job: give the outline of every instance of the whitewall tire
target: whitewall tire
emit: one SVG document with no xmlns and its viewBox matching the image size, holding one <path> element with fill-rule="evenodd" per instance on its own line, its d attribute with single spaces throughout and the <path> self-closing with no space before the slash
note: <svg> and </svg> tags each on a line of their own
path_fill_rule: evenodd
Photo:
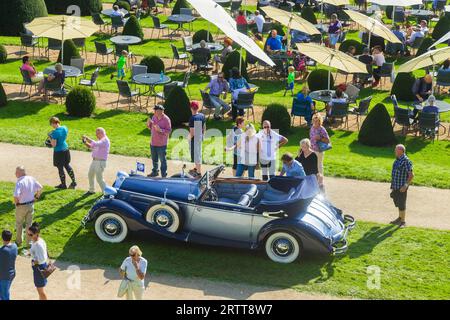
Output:
<svg viewBox="0 0 450 320">
<path fill-rule="evenodd" d="M 158 226 L 168 231 L 173 233 L 177 232 L 180 226 L 180 217 L 177 211 L 172 207 L 166 204 L 156 204 L 151 207 L 148 211 L 146 217 L 147 222 Z"/>
<path fill-rule="evenodd" d="M 268 258 L 275 262 L 280 263 L 291 263 L 295 261 L 300 255 L 301 250 L 301 246 L 299 242 L 296 237 L 289 233 L 280 231 L 272 233 L 265 241 L 265 250 Z"/>
<path fill-rule="evenodd" d="M 112 243 L 119 243 L 123 241 L 127 237 L 128 233 L 128 228 L 126 223 L 123 218 L 119 215 L 115 213 L 111 212 L 107 212 L 99 215 L 95 222 L 95 231 L 97 235 L 102 241 Z"/>
</svg>

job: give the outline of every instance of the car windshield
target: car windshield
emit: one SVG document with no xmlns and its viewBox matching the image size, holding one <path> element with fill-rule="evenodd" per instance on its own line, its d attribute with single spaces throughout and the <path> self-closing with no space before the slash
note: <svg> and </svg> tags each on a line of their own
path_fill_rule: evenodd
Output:
<svg viewBox="0 0 450 320">
<path fill-rule="evenodd" d="M 224 165 L 220 165 L 211 170 L 207 171 L 199 181 L 198 185 L 200 192 L 200 194 L 203 194 L 205 190 L 207 190 L 211 185 L 217 178 L 224 169 Z"/>
</svg>

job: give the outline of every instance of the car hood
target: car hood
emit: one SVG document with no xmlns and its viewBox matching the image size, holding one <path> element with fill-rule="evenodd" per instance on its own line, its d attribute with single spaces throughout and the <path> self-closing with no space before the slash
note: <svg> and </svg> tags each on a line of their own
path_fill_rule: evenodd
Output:
<svg viewBox="0 0 450 320">
<path fill-rule="evenodd" d="M 143 176 L 135 175 L 129 177 L 124 180 L 119 189 L 121 191 L 127 191 L 163 198 L 165 193 L 167 198 L 173 200 L 187 201 L 188 194 L 194 194 L 195 196 L 199 196 L 198 180 L 196 180 L 181 178 L 148 178 Z"/>
</svg>

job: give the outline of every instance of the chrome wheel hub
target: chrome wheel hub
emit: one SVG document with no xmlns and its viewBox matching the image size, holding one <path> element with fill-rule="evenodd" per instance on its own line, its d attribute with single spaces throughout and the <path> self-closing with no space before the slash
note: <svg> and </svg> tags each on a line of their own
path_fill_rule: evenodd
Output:
<svg viewBox="0 0 450 320">
<path fill-rule="evenodd" d="M 293 252 L 294 248 L 294 246 L 290 240 L 283 238 L 279 238 L 275 240 L 274 239 L 272 246 L 272 251 L 277 255 L 283 257 L 289 256 Z"/>
</svg>

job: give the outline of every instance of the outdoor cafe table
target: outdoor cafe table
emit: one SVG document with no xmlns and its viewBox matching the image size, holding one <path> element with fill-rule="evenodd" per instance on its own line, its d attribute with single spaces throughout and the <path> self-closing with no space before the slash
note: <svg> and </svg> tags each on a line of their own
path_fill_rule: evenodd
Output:
<svg viewBox="0 0 450 320">
<path fill-rule="evenodd" d="M 423 10 L 406 10 L 405 13 L 416 17 L 423 18 L 427 18 L 433 16 L 433 12 L 429 10 L 425 10 L 421 9 Z"/>
<path fill-rule="evenodd" d="M 169 37 L 172 39 L 172 38 L 177 32 L 178 31 L 188 31 L 190 35 L 190 30 L 183 27 L 184 24 L 186 23 L 190 23 L 195 20 L 195 17 L 194 17 L 190 15 L 179 14 L 175 14 L 168 17 L 168 19 L 169 21 L 174 22 L 178 24 L 178 27 L 170 33 Z"/>
<path fill-rule="evenodd" d="M 208 41 L 207 46 L 211 52 L 221 52 L 224 48 L 224 46 L 223 45 L 218 43 L 213 43 L 209 42 Z M 191 48 L 189 48 L 189 52 L 195 49 L 200 48 L 200 43 L 195 43 L 197 44 L 193 44 Z"/>
<path fill-rule="evenodd" d="M 80 76 L 81 74 L 81 70 L 75 67 L 66 65 L 63 65 L 63 69 L 66 78 L 75 78 Z M 44 75 L 47 75 L 52 74 L 56 72 L 55 66 L 50 66 L 46 68 L 45 68 L 43 72 Z M 67 84 L 64 84 L 69 87 L 71 87 Z"/>
<path fill-rule="evenodd" d="M 118 45 L 133 45 L 138 44 L 142 41 L 141 38 L 137 37 L 138 36 L 122 35 L 118 35 L 120 36 L 115 36 L 111 38 L 110 39 L 111 42 Z"/>
<path fill-rule="evenodd" d="M 143 93 L 143 95 L 148 94 L 147 102 L 147 106 L 150 96 L 155 95 L 156 95 L 156 93 L 155 89 L 156 85 L 163 85 L 168 83 L 171 82 L 171 78 L 164 74 L 161 80 L 161 75 L 156 73 L 143 73 L 145 74 L 140 74 L 133 76 L 133 80 L 135 83 L 145 85 L 149 87 L 149 90 Z"/>
<path fill-rule="evenodd" d="M 434 104 L 439 110 L 439 113 L 449 112 L 450 110 L 450 103 L 440 100 L 436 100 Z M 414 105 L 415 109 L 416 109 L 420 111 L 421 110 L 424 108 L 425 104 L 416 104 Z"/>
<path fill-rule="evenodd" d="M 110 9 L 105 9 L 100 12 L 103 14 L 103 15 L 111 17 L 114 11 L 111 7 Z M 124 9 L 119 9 L 119 11 L 121 11 L 124 15 L 124 16 L 128 14 L 128 11 Z"/>
<path fill-rule="evenodd" d="M 335 90 L 318 90 L 310 92 L 309 97 L 313 100 L 317 101 L 322 102 L 326 105 L 331 101 L 331 99 L 335 97 Z M 344 98 L 346 98 L 348 97 L 344 92 Z"/>
</svg>

